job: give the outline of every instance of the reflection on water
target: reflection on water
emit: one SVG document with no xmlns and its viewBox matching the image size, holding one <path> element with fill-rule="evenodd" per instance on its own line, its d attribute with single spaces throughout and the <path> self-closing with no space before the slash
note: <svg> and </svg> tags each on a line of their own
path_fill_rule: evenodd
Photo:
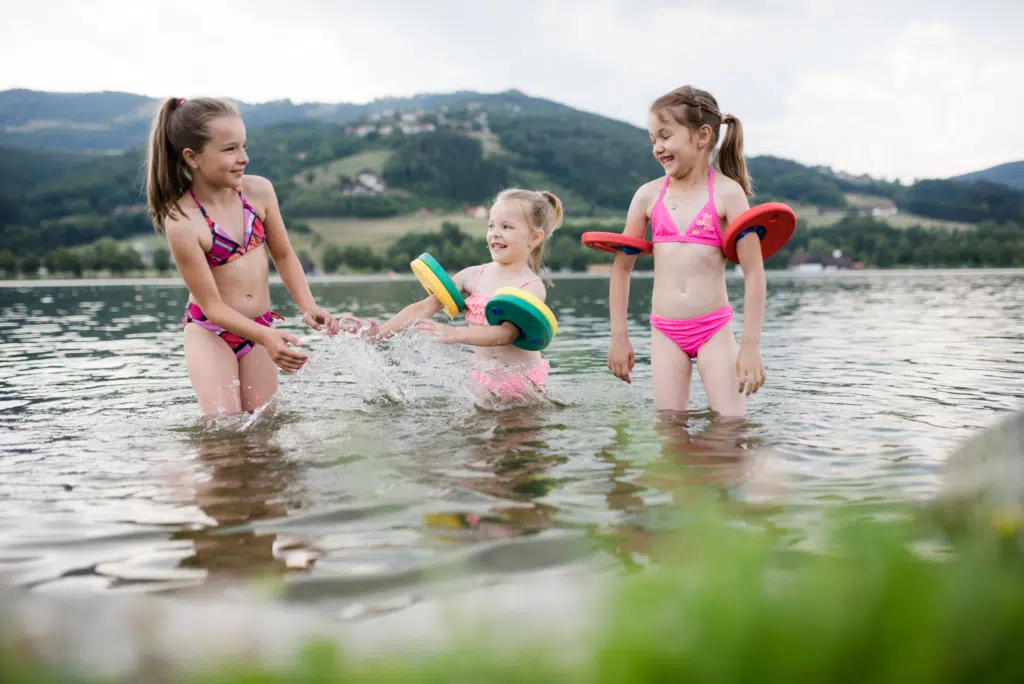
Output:
<svg viewBox="0 0 1024 684">
<path fill-rule="evenodd" d="M 194 554 L 181 560 L 180 567 L 202 569 L 210 578 L 221 575 L 232 576 L 282 572 L 286 567 L 285 560 L 277 550 L 277 535 L 256 532 L 248 525 L 253 522 L 284 517 L 288 512 L 286 504 L 299 472 L 299 466 L 285 457 L 281 448 L 270 441 L 270 435 L 265 432 L 228 432 L 214 435 L 197 435 L 194 441 L 198 454 L 199 469 L 191 479 L 192 496 L 196 505 L 210 521 L 208 527 L 182 531 L 175 538 L 191 540 L 194 548 Z"/>
<path fill-rule="evenodd" d="M 282 378 L 278 408 L 212 428 L 203 427 L 184 368 L 180 324 L 185 291 L 179 284 L 110 283 L 0 286 L 0 577 L 35 591 L 174 592 L 260 574 L 283 577 L 285 600 L 324 602 L 355 611 L 416 602 L 419 588 L 451 570 L 478 582 L 510 579 L 517 574 L 576 567 L 628 569 L 657 559 L 657 542 L 705 498 L 724 502 L 738 520 L 772 529 L 796 545 L 806 540 L 809 512 L 839 500 L 880 506 L 933 493 L 941 458 L 962 439 L 1024 400 L 1024 274 L 1017 272 L 771 274 L 763 351 L 770 382 L 750 400 L 747 420 L 720 420 L 709 415 L 699 381 L 694 383 L 691 413 L 656 415 L 651 407 L 648 324 L 651 280 L 634 279 L 629 324 L 637 359 L 633 385 L 624 385 L 607 373 L 607 280 L 560 278 L 548 297 L 559 318 L 559 335 L 545 354 L 552 364 L 548 394 L 522 407 L 497 406 L 472 391 L 468 351 L 426 342 L 411 331 L 380 347 L 313 334 L 284 303 L 285 327 L 303 338 L 314 356 L 302 374 Z M 418 295 L 415 280 L 313 283 L 314 293 L 330 310 L 384 319 Z M 730 298 L 742 319 L 742 280 L 730 280 Z M 287 302 L 283 288 L 274 285 L 275 302 Z"/>
</svg>

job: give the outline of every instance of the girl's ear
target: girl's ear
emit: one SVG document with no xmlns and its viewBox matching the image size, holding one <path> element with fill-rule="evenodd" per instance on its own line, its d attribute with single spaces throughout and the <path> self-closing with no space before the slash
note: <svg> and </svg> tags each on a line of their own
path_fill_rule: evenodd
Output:
<svg viewBox="0 0 1024 684">
<path fill-rule="evenodd" d="M 543 242 L 545 236 L 543 230 L 533 230 L 528 243 L 531 249 L 535 248 Z"/>
<path fill-rule="evenodd" d="M 189 167 L 193 171 L 198 168 L 198 163 L 196 159 L 196 153 L 191 148 L 187 148 L 182 151 L 182 156 L 185 162 Z"/>
<path fill-rule="evenodd" d="M 713 131 L 710 125 L 704 123 L 698 131 L 698 139 L 700 146 L 710 146 L 713 135 Z"/>
</svg>

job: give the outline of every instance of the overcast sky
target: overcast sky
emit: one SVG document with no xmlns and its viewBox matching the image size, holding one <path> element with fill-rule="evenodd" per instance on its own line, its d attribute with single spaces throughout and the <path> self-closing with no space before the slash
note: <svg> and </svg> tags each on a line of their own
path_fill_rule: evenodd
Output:
<svg viewBox="0 0 1024 684">
<path fill-rule="evenodd" d="M 888 178 L 943 177 L 1024 158 L 1024 0 L 733 0 L 681 2 L 650 0 L 207 0 L 168 2 L 145 0 L 6 0 L 0 22 L 0 89 L 15 87 L 63 91 L 120 90 L 156 96 L 224 95 L 252 102 L 289 98 L 294 101 L 363 102 L 382 96 L 471 89 L 492 92 L 513 88 L 643 126 L 649 101 L 673 87 L 689 83 L 713 92 L 722 108 L 743 120 L 748 154 L 766 153 Z"/>
</svg>

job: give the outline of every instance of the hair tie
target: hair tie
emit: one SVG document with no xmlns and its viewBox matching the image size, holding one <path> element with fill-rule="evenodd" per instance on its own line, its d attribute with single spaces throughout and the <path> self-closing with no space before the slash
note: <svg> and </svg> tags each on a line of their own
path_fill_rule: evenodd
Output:
<svg viewBox="0 0 1024 684">
<path fill-rule="evenodd" d="M 181 107 L 185 102 L 185 98 L 179 97 L 178 99 L 177 97 L 176 105 L 177 107 Z"/>
<path fill-rule="evenodd" d="M 730 124 L 735 123 L 736 119 L 733 114 L 727 114 L 723 117 L 722 122 L 724 124 Z"/>
</svg>

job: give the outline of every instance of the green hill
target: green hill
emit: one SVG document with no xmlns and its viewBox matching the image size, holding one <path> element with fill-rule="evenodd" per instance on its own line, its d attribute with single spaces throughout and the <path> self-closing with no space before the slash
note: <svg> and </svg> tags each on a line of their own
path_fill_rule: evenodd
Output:
<svg viewBox="0 0 1024 684">
<path fill-rule="evenodd" d="M 1024 191 L 1024 160 L 997 165 L 990 168 L 954 177 L 950 180 L 969 182 L 984 181 L 1005 186 Z"/>
<path fill-rule="evenodd" d="M 143 144 L 154 110 L 161 100 L 130 93 L 116 92 L 59 93 L 22 89 L 0 90 L 0 146 L 69 151 L 109 152 L 129 150 Z M 492 110 L 504 108 L 535 113 L 573 110 L 560 104 L 526 96 L 517 90 L 488 94 L 465 91 L 442 94 L 422 94 L 404 98 L 381 98 L 365 104 L 343 103 L 293 103 L 289 99 L 260 103 L 237 103 L 249 127 L 256 128 L 279 123 L 321 123 L 344 124 L 381 111 L 396 109 L 409 111 L 438 109 L 474 101 L 484 103 Z M 168 93 L 168 96 L 189 96 L 189 93 Z"/>
<path fill-rule="evenodd" d="M 463 92 L 381 100 L 366 105 L 269 103 L 242 106 L 249 132 L 250 173 L 268 176 L 274 183 L 290 226 L 313 226 L 300 241 L 311 250 L 343 233 L 345 245 L 352 241 L 351 221 L 366 219 L 366 244 L 390 245 L 398 225 L 439 227 L 439 220 L 423 221 L 422 216 L 457 218 L 473 207 L 487 204 L 501 188 L 513 185 L 551 189 L 561 196 L 571 222 L 620 221 L 637 186 L 662 172 L 652 157 L 646 131 L 630 124 L 513 91 L 494 94 Z M 153 233 L 143 206 L 143 146 L 154 100 L 124 93 L 60 94 L 8 91 L 0 94 L 0 185 L 0 249 L 19 255 L 43 255 L 55 249 L 90 243 L 102 236 L 118 239 Z M 748 158 L 756 193 L 753 204 L 779 199 L 793 205 L 806 226 L 828 227 L 850 215 L 872 217 L 905 228 L 929 221 L 952 228 L 986 221 L 1019 222 L 1024 213 L 1024 193 L 986 181 L 926 180 L 907 186 L 768 156 Z M 127 151 L 101 155 L 87 151 L 102 147 L 100 138 Z M 376 240 L 372 220 L 386 220 L 388 241 Z M 320 233 L 318 226 L 341 226 L 345 230 Z M 36 147 L 69 147 L 70 153 Z"/>
</svg>

